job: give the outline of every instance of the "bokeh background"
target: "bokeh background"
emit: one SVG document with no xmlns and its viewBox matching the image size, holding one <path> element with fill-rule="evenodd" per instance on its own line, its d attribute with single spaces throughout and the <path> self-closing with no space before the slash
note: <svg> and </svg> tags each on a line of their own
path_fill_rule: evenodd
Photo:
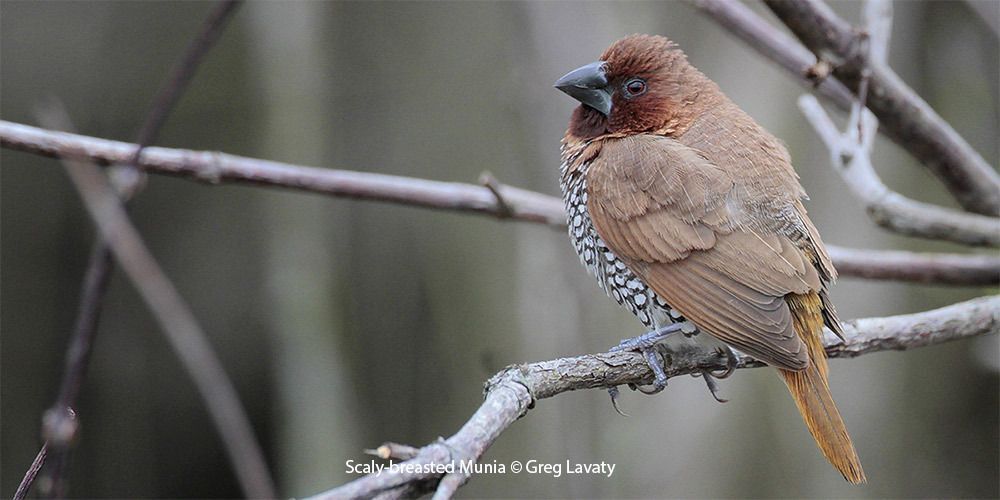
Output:
<svg viewBox="0 0 1000 500">
<path fill-rule="evenodd" d="M 361 450 L 388 440 L 418 445 L 455 432 L 480 403 L 483 380 L 508 364 L 600 351 L 641 331 L 639 324 L 604 296 L 582 269 L 562 230 L 474 216 L 243 186 L 212 186 L 155 176 L 131 207 L 135 222 L 209 334 L 253 419 L 283 496 L 304 496 L 344 483 L 346 460 L 368 460 Z M 827 242 L 856 247 L 967 251 L 950 245 L 896 237 L 875 229 L 828 164 L 828 154 L 794 105 L 802 89 L 783 72 L 684 3 L 444 2 L 254 2 L 243 5 L 166 125 L 158 145 L 212 150 L 308 165 L 471 182 L 487 169 L 503 182 L 556 195 L 559 141 L 574 102 L 550 86 L 564 72 L 595 59 L 612 40 L 634 32 L 664 33 L 683 46 L 692 61 L 758 121 L 786 141 L 812 200 L 807 207 Z M 998 497 L 998 342 L 989 337 L 901 353 L 881 353 L 831 364 L 833 389 L 872 482 L 865 487 L 849 487 L 817 452 L 780 380 L 768 370 L 745 370 L 723 383 L 724 406 L 713 401 L 700 379 L 678 378 L 658 397 L 624 393 L 625 419 L 614 413 L 603 390 L 569 393 L 543 402 L 502 436 L 483 460 L 617 463 L 614 476 L 477 475 L 460 493 L 467 497 Z M 113 279 L 80 406 L 82 434 L 72 458 L 70 494 L 79 497 L 235 497 L 240 493 L 200 399 L 133 287 L 118 273 Z M 64 101 L 81 133 L 131 141 L 163 79 L 212 5 L 202 2 L 36 2 L 4 0 L 0 5 L 0 117 L 34 124 L 33 107 L 51 95 Z M 40 414 L 53 402 L 94 229 L 59 163 L 18 152 L 1 152 L 2 254 L 2 425 L 0 496 L 9 497 L 39 447 Z M 890 64 L 995 166 L 998 160 L 998 45 L 996 31 L 1000 3 L 897 2 Z M 832 291 L 843 318 L 914 312 L 997 291 L 870 282 L 845 278 Z M 882 139 L 874 158 L 887 183 L 914 198 L 954 206 L 934 178 L 898 148 Z M 857 21 L 860 2 L 832 4 L 847 19 Z"/>
</svg>

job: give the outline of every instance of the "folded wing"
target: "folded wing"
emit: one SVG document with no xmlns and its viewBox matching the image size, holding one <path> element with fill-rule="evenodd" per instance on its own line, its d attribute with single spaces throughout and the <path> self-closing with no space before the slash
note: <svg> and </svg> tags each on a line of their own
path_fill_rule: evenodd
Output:
<svg viewBox="0 0 1000 500">
<path fill-rule="evenodd" d="M 608 247 L 669 304 L 708 333 L 766 363 L 791 370 L 801 370 L 809 364 L 809 353 L 797 334 L 784 296 L 822 290 L 823 286 L 812 259 L 791 238 L 754 221 L 747 213 L 743 190 L 730 175 L 697 152 L 673 139 L 654 134 L 606 139 L 588 168 L 588 209 L 595 228 Z"/>
</svg>

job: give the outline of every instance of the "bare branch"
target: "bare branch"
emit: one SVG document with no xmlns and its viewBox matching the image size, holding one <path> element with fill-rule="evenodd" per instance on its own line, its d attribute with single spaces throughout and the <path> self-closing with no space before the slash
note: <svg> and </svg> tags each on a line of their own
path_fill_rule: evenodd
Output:
<svg viewBox="0 0 1000 500">
<path fill-rule="evenodd" d="M 505 212 L 490 188 L 469 184 L 445 182 L 363 172 L 308 167 L 211 152 L 152 147 L 145 150 L 139 165 L 145 172 L 177 176 L 212 184 L 227 182 L 275 186 L 343 197 L 382 201 L 433 208 L 484 213 L 496 216 Z M 133 144 L 47 130 L 0 120 L 0 146 L 57 158 L 79 158 L 106 165 L 119 163 L 130 156 Z M 566 222 L 562 202 L 554 197 L 508 186 L 495 186 L 511 210 L 510 218 L 562 227 Z"/>
<path fill-rule="evenodd" d="M 407 445 L 391 442 L 386 442 L 375 449 L 365 449 L 364 453 L 376 456 L 384 460 L 390 459 L 407 460 L 416 456 L 419 451 L 417 448 Z"/>
<path fill-rule="evenodd" d="M 13 496 L 13 500 L 23 500 L 26 496 L 39 471 L 45 462 L 47 456 L 48 444 L 44 443 L 40 449 L 32 463 L 27 470 L 24 476 L 18 486 Z"/>
<path fill-rule="evenodd" d="M 803 94 L 799 100 L 799 106 L 831 153 L 831 163 L 851 190 L 864 204 L 869 215 L 876 224 L 898 233 L 933 239 L 940 239 L 970 245 L 1000 246 L 1000 219 L 981 215 L 964 213 L 910 199 L 890 190 L 879 178 L 864 147 L 857 148 L 850 137 L 853 128 L 848 126 L 848 132 L 842 137 L 815 97 Z"/>
<path fill-rule="evenodd" d="M 994 36 L 1000 36 L 1000 4 L 994 0 L 965 0 L 965 3 L 969 6 L 972 11 L 976 13 L 989 28 L 992 32 Z"/>
<path fill-rule="evenodd" d="M 117 260 L 151 310 L 199 391 L 221 437 L 241 485 L 249 497 L 273 497 L 274 493 L 262 453 L 236 391 L 191 311 L 145 246 L 137 230 L 132 226 L 117 194 L 99 168 L 83 162 L 66 159 L 67 169 L 102 237 L 108 244 Z"/>
<path fill-rule="evenodd" d="M 869 42 L 869 53 L 870 61 L 880 64 L 887 64 L 888 58 L 888 46 L 891 32 L 893 9 L 891 0 L 868 0 L 863 7 L 862 16 L 862 21 L 865 25 Z"/>
<path fill-rule="evenodd" d="M 938 176 L 966 209 L 989 215 L 997 214 L 1000 209 L 999 178 L 981 157 L 894 74 L 885 76 L 886 86 L 900 92 L 880 99 L 873 109 L 882 122 L 880 130 L 901 147 L 908 151 Z M 795 40 L 778 31 L 740 2 L 728 0 L 686 0 L 766 57 L 770 59 L 789 72 L 803 85 L 810 87 L 821 81 L 818 92 L 843 110 L 848 110 L 852 102 L 851 91 L 836 79 L 813 74 L 818 62 L 825 67 L 826 61 L 819 61 Z M 914 99 L 924 104 L 911 114 L 900 107 Z M 941 127 L 951 131 L 951 135 L 932 135 Z"/>
<path fill-rule="evenodd" d="M 651 383 L 653 376 L 643 356 L 634 352 L 616 352 L 575 357 L 511 366 L 492 377 L 486 384 L 484 403 L 457 433 L 447 439 L 421 448 L 416 457 L 401 463 L 403 467 L 365 476 L 339 487 L 316 495 L 313 499 L 351 498 L 376 496 L 399 497 L 430 491 L 442 482 L 445 497 L 467 479 L 460 468 L 463 462 L 477 461 L 504 430 L 534 407 L 536 402 L 572 390 L 603 388 L 621 385 Z M 844 323 L 846 342 L 842 342 L 829 331 L 826 336 L 826 351 L 830 358 L 848 358 L 875 352 L 916 348 L 1000 331 L 1000 296 L 980 298 L 921 313 L 880 318 L 860 319 Z M 665 371 L 670 377 L 701 372 L 705 369 L 723 369 L 724 361 L 716 353 L 692 348 L 672 351 Z M 737 363 L 739 368 L 764 366 L 742 355 Z"/>
<path fill-rule="evenodd" d="M 885 128 L 891 130 L 894 140 L 908 150 L 941 179 L 949 190 L 965 209 L 985 215 L 1000 215 L 1000 175 L 944 120 L 885 64 L 870 60 L 860 41 L 857 31 L 848 23 L 834 14 L 822 0 L 765 0 L 768 6 L 791 31 L 811 50 L 821 58 L 834 64 L 834 75 L 851 89 L 858 90 L 865 68 L 871 71 L 871 87 L 867 104 Z"/>
<path fill-rule="evenodd" d="M 44 495 L 60 498 L 65 495 L 69 451 L 79 426 L 74 408 L 85 376 L 99 320 L 101 307 L 114 266 L 111 252 L 107 245 L 98 237 L 92 249 L 82 289 L 79 308 L 67 349 L 65 367 L 56 402 L 44 413 L 42 433 L 45 443 L 42 448 L 48 452 L 39 456 L 38 469 L 48 460 L 49 464 L 43 477 Z M 137 144 L 129 162 L 112 172 L 113 184 L 125 202 L 143 188 L 145 177 L 134 168 L 144 148 L 155 140 L 169 113 L 187 86 L 207 51 L 213 46 L 238 5 L 238 0 L 223 0 L 210 11 L 198 34 L 188 46 L 182 59 L 173 69 L 167 82 L 158 94 L 137 135 Z M 49 119 L 65 124 L 62 128 L 68 130 L 72 128 L 62 103 L 54 102 L 42 111 Z M 24 495 L 31 487 L 35 475 L 31 473 L 24 485 Z"/>
<path fill-rule="evenodd" d="M 864 107 L 868 97 L 870 70 L 864 66 L 858 88 L 858 98 L 853 101 L 847 127 L 843 134 L 839 133 L 832 121 L 814 96 L 805 94 L 798 99 L 800 108 L 830 151 L 832 165 L 855 194 L 864 203 L 868 213 L 877 224 L 900 233 L 973 245 L 1000 245 L 1000 219 L 992 217 L 964 213 L 912 200 L 890 190 L 879 178 L 872 164 L 870 155 L 878 122 L 874 115 Z M 869 64 L 883 65 L 887 56 L 892 14 L 891 3 L 885 0 L 871 0 L 865 4 L 864 12 L 867 34 L 860 39 Z"/>
<path fill-rule="evenodd" d="M 146 150 L 139 165 L 145 172 L 178 176 L 192 180 L 214 184 L 226 182 L 273 186 L 323 194 L 504 217 L 506 213 L 490 188 L 471 184 L 442 182 L 405 177 L 301 166 L 216 153 L 152 147 Z M 0 147 L 57 158 L 82 158 L 99 164 L 113 164 L 128 156 L 133 144 L 49 130 L 0 120 Z M 908 261 L 914 267 L 901 272 L 898 253 L 871 250 L 850 250 L 856 252 L 840 274 L 851 277 L 856 269 L 859 277 L 873 277 L 927 283 L 928 276 L 942 276 L 941 254 L 932 254 L 924 258 L 914 253 Z M 495 186 L 511 210 L 510 219 L 564 227 L 566 222 L 562 201 L 555 197 L 508 186 Z M 949 277 L 942 283 L 980 285 L 987 279 L 991 285 L 1000 282 L 1000 277 L 974 277 L 979 270 L 996 268 L 996 261 L 974 256 L 948 255 Z M 836 266 L 840 266 L 837 246 L 827 245 Z M 886 270 L 878 270 L 878 262 L 899 262 Z M 970 277 L 969 283 L 962 282 L 960 276 Z"/>
<path fill-rule="evenodd" d="M 221 0 L 210 12 L 197 35 L 190 42 L 182 58 L 172 69 L 166 83 L 158 94 L 150 111 L 138 133 L 136 141 L 139 146 L 128 163 L 132 165 L 137 164 L 143 148 L 154 142 L 167 118 L 193 77 L 198 67 L 211 47 L 213 47 L 237 8 L 240 4 L 240 0 Z"/>
<path fill-rule="evenodd" d="M 880 251 L 860 250 L 829 245 L 828 250 L 837 270 L 841 275 L 868 279 L 891 280 L 931 284 L 994 286 L 1000 283 L 1000 257 L 992 255 L 967 255 L 920 253 L 904 251 Z"/>
<path fill-rule="evenodd" d="M 844 110 L 849 109 L 854 95 L 838 80 L 820 75 L 813 75 L 812 70 L 817 62 L 816 57 L 795 39 L 781 31 L 777 30 L 741 2 L 729 0 L 685 0 L 698 9 L 762 54 L 773 61 L 793 75 L 799 83 L 811 90 L 816 90 Z"/>
</svg>

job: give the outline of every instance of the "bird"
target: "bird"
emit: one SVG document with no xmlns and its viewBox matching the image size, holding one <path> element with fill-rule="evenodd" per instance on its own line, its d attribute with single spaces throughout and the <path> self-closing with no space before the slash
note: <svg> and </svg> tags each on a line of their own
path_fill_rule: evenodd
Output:
<svg viewBox="0 0 1000 500">
<path fill-rule="evenodd" d="M 642 351 L 655 375 L 653 393 L 666 386 L 666 375 L 652 348 L 659 340 L 679 332 L 719 342 L 777 369 L 822 454 L 853 485 L 867 482 L 860 460 L 830 391 L 823 339 L 824 324 L 843 339 L 843 331 L 828 290 L 837 275 L 815 225 L 810 221 L 803 203 L 806 197 L 785 146 L 723 94 L 718 86 L 690 63 L 681 48 L 663 36 L 636 34 L 615 41 L 596 61 L 569 72 L 555 83 L 555 87 L 578 101 L 561 144 L 560 185 L 567 214 L 570 239 L 584 266 L 597 278 L 598 285 L 650 330 L 648 334 L 624 341 L 617 348 Z"/>
</svg>

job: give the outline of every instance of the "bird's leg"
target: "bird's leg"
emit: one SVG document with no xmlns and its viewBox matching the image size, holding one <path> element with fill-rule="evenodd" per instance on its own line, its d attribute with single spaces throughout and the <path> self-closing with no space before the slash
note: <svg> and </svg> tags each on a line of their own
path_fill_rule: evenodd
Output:
<svg viewBox="0 0 1000 500">
<path fill-rule="evenodd" d="M 716 352 L 717 356 L 726 358 L 726 368 L 722 370 L 716 370 L 704 369 L 699 373 L 692 374 L 695 376 L 702 376 L 704 379 L 713 397 L 717 402 L 722 403 L 728 402 L 728 400 L 718 396 L 718 392 L 719 388 L 716 379 L 721 379 L 728 378 L 734 371 L 736 367 L 738 359 L 732 349 L 727 346 L 723 347 L 717 347 Z"/>
<path fill-rule="evenodd" d="M 654 374 L 654 380 L 651 389 L 637 388 L 645 394 L 655 394 L 663 390 L 667 384 L 667 376 L 663 367 L 662 359 L 658 355 L 654 348 L 655 344 L 671 334 L 681 330 L 683 323 L 674 323 L 651 331 L 639 336 L 622 340 L 618 345 L 610 349 L 611 352 L 632 351 L 638 351 L 642 353 L 648 365 Z M 620 409 L 617 403 L 617 398 L 619 394 L 617 387 L 613 387 L 608 389 L 614 408 L 619 414 L 626 416 Z M 638 387 L 629 385 L 634 389 Z"/>
<path fill-rule="evenodd" d="M 611 352 L 628 351 L 643 351 L 648 349 L 671 334 L 682 329 L 683 322 L 671 324 L 648 332 L 639 336 L 622 340 L 618 345 L 610 349 Z"/>
</svg>

